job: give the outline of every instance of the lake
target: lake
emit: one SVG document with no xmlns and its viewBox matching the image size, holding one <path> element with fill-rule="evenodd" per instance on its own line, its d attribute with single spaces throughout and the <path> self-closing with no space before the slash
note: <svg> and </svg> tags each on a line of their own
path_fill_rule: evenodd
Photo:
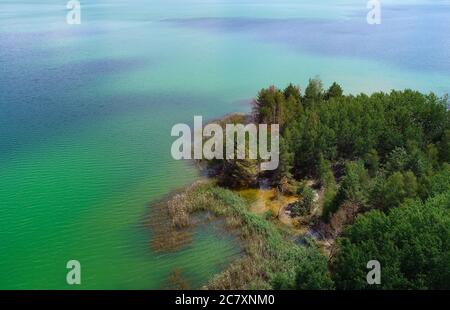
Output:
<svg viewBox="0 0 450 310">
<path fill-rule="evenodd" d="M 319 76 L 327 88 L 334 80 L 341 84 L 346 93 L 370 92 L 409 88 L 442 95 L 450 91 L 450 1 L 383 1 L 381 25 L 368 25 L 366 2 L 361 0 L 325 1 L 265 0 L 119 0 L 81 1 L 81 25 L 67 25 L 66 0 L 0 1 L 0 289 L 73 289 L 66 282 L 66 262 L 72 259 L 80 260 L 82 271 L 82 285 L 74 288 L 95 289 L 152 289 L 164 287 L 173 270 L 180 270 L 192 287 L 198 288 L 240 254 L 236 241 L 209 225 L 198 227 L 193 234 L 193 241 L 175 252 L 155 253 L 150 246 L 152 232 L 145 223 L 150 203 L 200 177 L 198 171 L 188 163 L 173 160 L 170 155 L 171 138 L 170 130 L 175 123 L 191 123 L 195 114 L 210 119 L 232 112 L 250 111 L 249 103 L 259 89 L 273 84 L 284 88 L 289 82 L 305 86 L 309 78 Z"/>
</svg>

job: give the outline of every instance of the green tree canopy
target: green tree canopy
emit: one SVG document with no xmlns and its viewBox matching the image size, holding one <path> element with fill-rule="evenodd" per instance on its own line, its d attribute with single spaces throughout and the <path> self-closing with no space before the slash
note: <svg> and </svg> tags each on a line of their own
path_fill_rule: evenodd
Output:
<svg viewBox="0 0 450 310">
<path fill-rule="evenodd" d="M 411 201 L 401 207 L 392 209 L 388 214 L 375 210 L 359 216 L 354 224 L 348 228 L 344 235 L 339 241 L 339 249 L 333 265 L 333 277 L 338 288 L 343 289 L 450 289 L 450 189 L 446 192 L 429 199 L 425 204 L 418 201 Z M 381 264 L 381 285 L 368 285 L 366 279 L 367 270 L 366 265 L 369 260 L 378 260 Z"/>
</svg>

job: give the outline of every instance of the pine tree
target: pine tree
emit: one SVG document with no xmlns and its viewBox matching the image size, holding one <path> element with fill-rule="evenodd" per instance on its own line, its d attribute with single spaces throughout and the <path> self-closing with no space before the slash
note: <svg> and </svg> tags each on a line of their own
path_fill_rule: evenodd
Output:
<svg viewBox="0 0 450 310">
<path fill-rule="evenodd" d="M 340 85 L 335 82 L 333 82 L 333 83 L 327 91 L 325 95 L 325 100 L 328 100 L 332 98 L 337 98 L 342 96 L 343 95 L 343 91 Z"/>
<path fill-rule="evenodd" d="M 318 78 L 317 77 L 313 79 L 310 79 L 308 85 L 305 90 L 304 101 L 306 107 L 309 108 L 313 106 L 321 101 L 323 97 L 323 86 L 322 81 Z"/>
<path fill-rule="evenodd" d="M 288 143 L 287 143 L 285 138 L 281 137 L 280 138 L 280 148 L 279 165 L 275 173 L 275 182 L 279 184 L 283 178 L 290 179 L 292 178 L 292 174 L 291 171 L 293 167 L 294 157 L 293 153 L 290 151 Z"/>
</svg>

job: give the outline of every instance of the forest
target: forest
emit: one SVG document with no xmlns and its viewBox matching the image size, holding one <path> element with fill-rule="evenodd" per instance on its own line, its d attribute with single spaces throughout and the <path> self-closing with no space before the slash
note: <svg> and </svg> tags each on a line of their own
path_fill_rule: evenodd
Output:
<svg viewBox="0 0 450 310">
<path fill-rule="evenodd" d="M 334 83 L 326 90 L 319 78 L 310 79 L 304 91 L 292 84 L 283 89 L 272 86 L 261 90 L 255 99 L 251 116 L 228 116 L 227 121 L 243 121 L 279 125 L 281 134 L 280 143 L 280 163 L 276 171 L 258 171 L 258 160 L 212 160 L 207 163 L 210 173 L 216 177 L 220 186 L 235 190 L 256 187 L 264 180 L 281 195 L 294 195 L 298 200 L 290 205 L 290 216 L 304 218 L 304 223 L 315 229 L 320 238 L 332 240 L 332 246 L 326 251 L 317 251 L 316 238 L 307 238 L 306 246 L 314 251 L 300 254 L 309 258 L 300 258 L 285 249 L 289 268 L 274 269 L 267 278 L 269 289 L 450 289 L 450 124 L 448 98 L 411 90 L 380 92 L 370 94 L 346 95 L 340 85 Z M 378 260 L 382 269 L 380 285 L 369 285 L 366 280 L 367 261 Z M 318 202 L 314 200 L 314 191 L 322 193 Z M 278 215 L 267 216 L 268 221 L 274 221 Z"/>
</svg>

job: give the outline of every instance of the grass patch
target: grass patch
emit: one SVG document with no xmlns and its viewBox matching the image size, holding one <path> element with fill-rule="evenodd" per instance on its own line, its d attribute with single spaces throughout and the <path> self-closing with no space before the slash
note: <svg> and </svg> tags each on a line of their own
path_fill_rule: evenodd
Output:
<svg viewBox="0 0 450 310">
<path fill-rule="evenodd" d="M 171 220 L 171 228 L 177 230 L 188 229 L 190 222 L 190 215 L 200 212 L 208 212 L 214 217 L 223 218 L 227 230 L 237 233 L 243 243 L 244 255 L 232 263 L 226 270 L 212 278 L 204 288 L 213 289 L 256 289 L 293 288 L 298 286 L 297 281 L 304 281 L 298 279 L 299 271 L 311 269 L 311 262 L 319 264 L 321 268 L 315 268 L 313 272 L 319 272 L 321 277 L 328 279 L 325 257 L 321 255 L 315 244 L 308 247 L 296 245 L 286 234 L 276 228 L 274 224 L 259 215 L 252 214 L 249 210 L 246 200 L 234 192 L 217 186 L 212 182 L 193 184 L 183 192 L 176 195 L 167 203 Z M 311 284 L 309 288 L 318 288 Z"/>
</svg>

